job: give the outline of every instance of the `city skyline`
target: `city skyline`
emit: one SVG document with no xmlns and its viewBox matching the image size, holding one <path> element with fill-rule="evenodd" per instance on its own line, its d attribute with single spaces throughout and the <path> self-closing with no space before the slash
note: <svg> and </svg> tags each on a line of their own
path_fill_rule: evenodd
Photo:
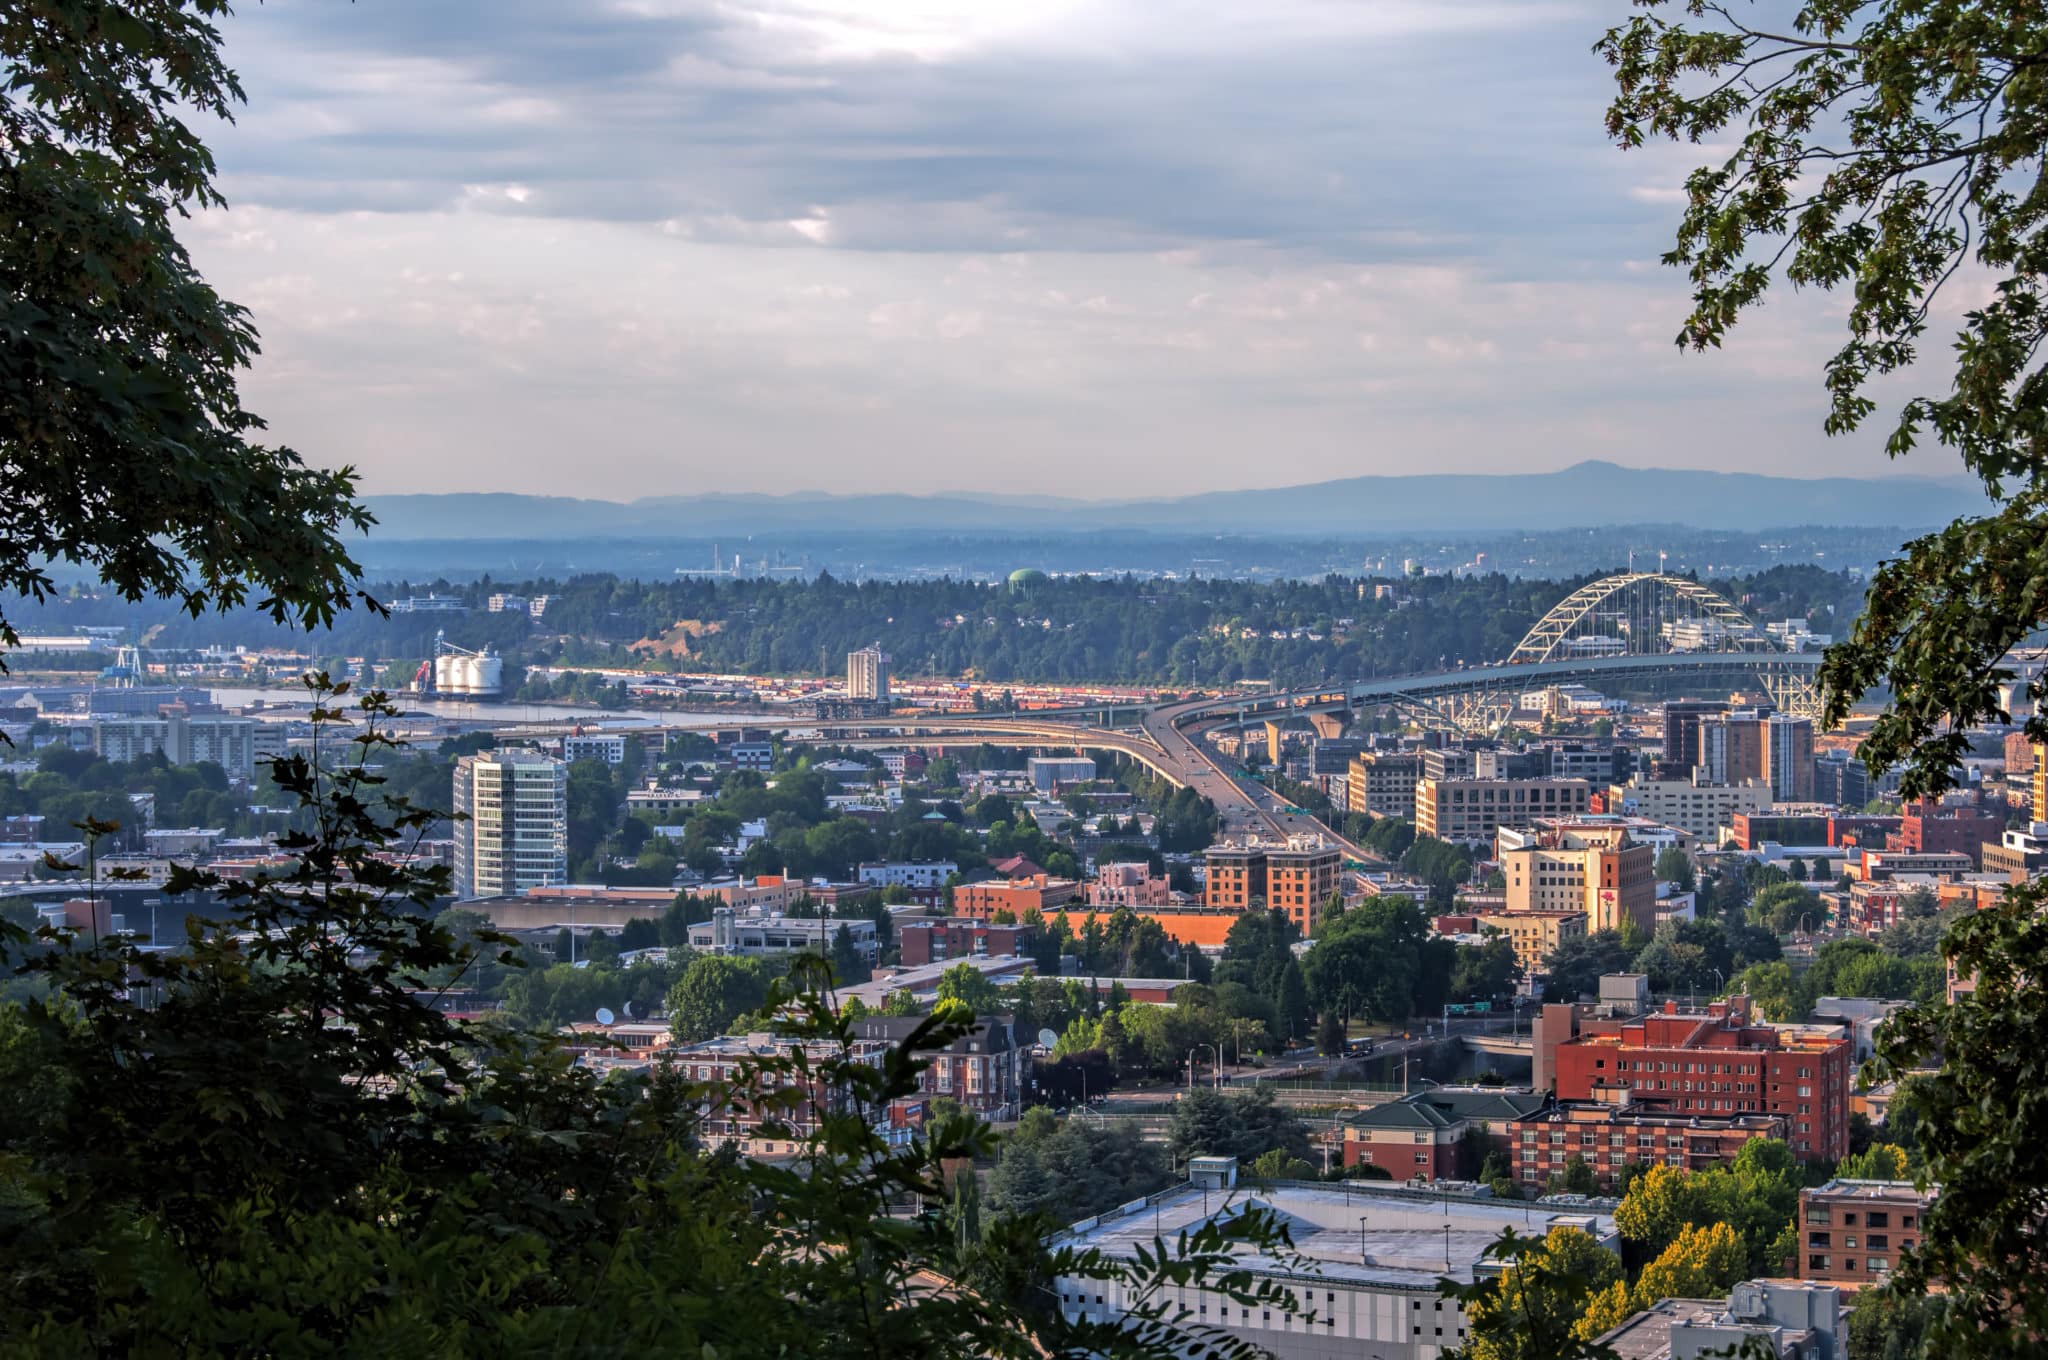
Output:
<svg viewBox="0 0 2048 1360">
<path fill-rule="evenodd" d="M 1617 153 L 1600 130 L 1610 81 L 1590 44 L 1623 11 L 1591 3 L 1277 4 L 1247 23 L 1233 6 L 858 4 L 850 0 L 646 1 L 594 8 L 265 4 L 227 22 L 228 53 L 250 96 L 237 125 L 214 133 L 230 211 L 197 217 L 187 236 L 209 279 L 252 310 L 267 350 L 246 386 L 277 437 L 319 464 L 355 463 L 371 492 L 483 489 L 615 497 L 718 491 L 977 490 L 1109 497 L 1277 486 L 1378 472 L 1546 470 L 1585 460 L 1819 475 L 1952 474 L 1944 451 L 1887 464 L 1878 431 L 1825 440 L 1819 366 L 1839 331 L 1840 299 L 1786 296 L 1712 356 L 1681 356 L 1670 343 L 1686 307 L 1683 278 L 1659 266 L 1695 147 Z"/>
</svg>

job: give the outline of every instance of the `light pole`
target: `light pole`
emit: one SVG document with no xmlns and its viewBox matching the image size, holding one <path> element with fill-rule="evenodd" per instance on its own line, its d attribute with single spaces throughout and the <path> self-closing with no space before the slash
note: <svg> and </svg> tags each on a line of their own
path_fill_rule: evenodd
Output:
<svg viewBox="0 0 2048 1360">
<path fill-rule="evenodd" d="M 1188 1088 L 1191 1093 L 1194 1088 L 1195 1076 L 1195 1054 L 1205 1048 L 1209 1050 L 1219 1069 L 1217 1076 L 1220 1087 L 1220 1052 L 1213 1043 L 1198 1043 L 1188 1050 Z"/>
</svg>

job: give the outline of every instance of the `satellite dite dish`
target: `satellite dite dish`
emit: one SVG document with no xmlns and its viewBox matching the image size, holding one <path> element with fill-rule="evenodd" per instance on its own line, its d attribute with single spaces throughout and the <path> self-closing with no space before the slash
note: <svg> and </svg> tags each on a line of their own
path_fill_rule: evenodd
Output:
<svg viewBox="0 0 2048 1360">
<path fill-rule="evenodd" d="M 624 1017 L 629 1020 L 633 1018 L 633 1009 L 630 1001 L 622 1003 L 621 1011 Z"/>
<path fill-rule="evenodd" d="M 1040 1045 L 1049 1051 L 1056 1046 L 1059 1037 L 1049 1028 L 1040 1030 L 1038 1037 Z"/>
<path fill-rule="evenodd" d="M 608 1008 L 599 1007 L 595 1015 L 596 1022 L 600 1025 L 609 1027 L 615 1023 L 616 1015 Z"/>
</svg>

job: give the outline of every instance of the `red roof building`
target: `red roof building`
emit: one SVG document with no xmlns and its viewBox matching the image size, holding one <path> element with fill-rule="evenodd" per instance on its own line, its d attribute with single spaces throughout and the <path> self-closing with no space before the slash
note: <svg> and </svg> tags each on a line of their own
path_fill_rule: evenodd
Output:
<svg viewBox="0 0 2048 1360">
<path fill-rule="evenodd" d="M 1558 1100 L 1570 1102 L 1592 1101 L 1600 1089 L 1626 1085 L 1633 1102 L 1652 1110 L 1712 1119 L 1737 1114 L 1782 1115 L 1793 1152 L 1803 1161 L 1838 1160 L 1848 1154 L 1849 1100 L 1852 1070 L 1851 1042 L 1837 1032 L 1768 1025 L 1752 1021 L 1749 998 L 1740 995 L 1708 1004 L 1704 1011 L 1680 1011 L 1673 1001 L 1662 1010 L 1558 1042 L 1552 1060 Z"/>
</svg>

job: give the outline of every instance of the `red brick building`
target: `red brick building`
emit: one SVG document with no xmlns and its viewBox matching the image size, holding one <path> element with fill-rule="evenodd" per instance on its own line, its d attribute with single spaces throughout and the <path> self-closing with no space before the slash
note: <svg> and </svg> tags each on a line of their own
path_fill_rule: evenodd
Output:
<svg viewBox="0 0 2048 1360">
<path fill-rule="evenodd" d="M 1510 1124 L 1548 1104 L 1546 1097 L 1524 1092 L 1435 1088 L 1367 1109 L 1347 1118 L 1343 1130 L 1343 1165 L 1349 1168 L 1366 1162 L 1379 1168 L 1395 1181 L 1467 1179 L 1479 1172 L 1478 1164 L 1467 1164 L 1463 1139 L 1472 1128 L 1485 1128 L 1489 1138 L 1489 1150 L 1507 1154 Z"/>
<path fill-rule="evenodd" d="M 912 967 L 975 955 L 1010 957 L 1028 953 L 1037 933 L 1037 927 L 1025 925 L 995 925 L 981 920 L 952 918 L 944 920 L 910 923 L 897 928 L 902 965 Z"/>
<path fill-rule="evenodd" d="M 1837 1178 L 1819 1187 L 1801 1190 L 1798 1216 L 1802 1267 L 1800 1274 L 1805 1280 L 1856 1286 L 1882 1283 L 1899 1264 L 1901 1253 L 1917 1246 L 1926 1211 L 1935 1198 L 1935 1192 L 1918 1190 L 1912 1183 Z"/>
<path fill-rule="evenodd" d="M 1712 1115 L 1683 1114 L 1636 1102 L 1627 1086 L 1596 1087 L 1594 1101 L 1552 1105 L 1514 1123 L 1509 1130 L 1511 1175 L 1528 1192 L 1537 1193 L 1576 1156 L 1586 1163 L 1603 1193 L 1619 1190 L 1622 1170 L 1628 1163 L 1673 1165 L 1687 1170 L 1702 1170 L 1731 1163 L 1743 1145 L 1756 1138 L 1787 1139 L 1788 1125 L 1783 1115 L 1755 1113 Z"/>
<path fill-rule="evenodd" d="M 1899 830 L 1886 838 L 1887 849 L 1919 854 L 1938 853 L 1957 853 L 1969 856 L 1974 866 L 1981 867 L 1983 846 L 1987 843 L 1998 844 L 2005 829 L 2003 817 L 1975 808 L 1933 804 L 1922 801 L 1906 805 Z"/>
<path fill-rule="evenodd" d="M 1663 1010 L 1559 1041 L 1547 1064 L 1560 1102 L 1590 1102 L 1600 1088 L 1626 1085 L 1634 1102 L 1663 1112 L 1708 1118 L 1748 1114 L 1782 1115 L 1787 1125 L 1787 1140 L 1802 1161 L 1837 1160 L 1848 1154 L 1849 1097 L 1852 1071 L 1851 1044 L 1840 1035 L 1753 1022 L 1747 996 L 1709 1003 L 1705 1010 L 1681 1012 L 1673 1001 Z"/>
</svg>

